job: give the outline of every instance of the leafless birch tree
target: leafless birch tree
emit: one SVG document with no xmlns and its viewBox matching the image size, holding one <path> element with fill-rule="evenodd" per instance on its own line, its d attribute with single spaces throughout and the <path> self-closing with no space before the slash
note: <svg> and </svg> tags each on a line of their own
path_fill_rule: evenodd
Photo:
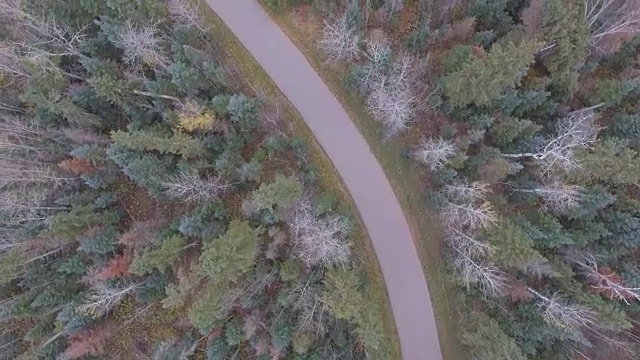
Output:
<svg viewBox="0 0 640 360">
<path fill-rule="evenodd" d="M 364 54 L 368 60 L 367 66 L 363 68 L 364 73 L 360 80 L 359 87 L 362 92 L 367 93 L 371 90 L 373 84 L 380 82 L 384 78 L 386 69 L 387 69 L 392 59 L 392 50 L 388 40 L 384 35 L 376 32 L 375 32 L 365 40 L 365 50 Z"/>
<path fill-rule="evenodd" d="M 601 129 L 596 122 L 597 115 L 594 110 L 601 105 L 596 106 L 575 111 L 571 113 L 565 118 L 557 122 L 556 129 L 556 135 L 547 141 L 545 145 L 533 152 L 510 154 L 503 154 L 505 157 L 518 159 L 529 158 L 535 159 L 542 168 L 543 174 L 547 174 L 556 169 L 560 169 L 566 171 L 570 171 L 580 167 L 575 155 L 575 150 L 587 148 L 594 144 Z"/>
<path fill-rule="evenodd" d="M 73 74 L 63 71 L 53 60 L 64 56 L 75 56 L 87 58 L 79 50 L 85 39 L 84 29 L 75 30 L 70 27 L 57 24 L 54 22 L 37 18 L 23 9 L 19 1 L 5 0 L 0 0 L 0 21 L 10 24 L 14 30 L 12 39 L 7 39 L 0 44 L 0 73 L 16 78 L 27 79 L 32 77 L 34 72 L 56 73 L 75 78 L 81 78 Z"/>
<path fill-rule="evenodd" d="M 562 330 L 573 332 L 578 332 L 593 325 L 594 321 L 595 313 L 586 307 L 578 304 L 572 304 L 566 301 L 563 297 L 556 293 L 550 296 L 546 296 L 529 287 L 526 289 L 540 301 L 539 306 L 543 312 L 543 317 L 548 324 Z"/>
<path fill-rule="evenodd" d="M 201 178 L 198 174 L 182 172 L 162 183 L 165 189 L 165 193 L 170 197 L 184 200 L 188 202 L 203 202 L 218 198 L 226 192 L 232 186 L 220 177 L 210 177 L 205 179 Z"/>
<path fill-rule="evenodd" d="M 169 65 L 170 61 L 164 52 L 163 45 L 164 41 L 160 32 L 155 26 L 143 26 L 137 25 L 128 20 L 120 29 L 116 45 L 124 51 L 124 59 L 131 67 L 140 71 L 146 66 L 155 69 L 164 69 Z"/>
<path fill-rule="evenodd" d="M 455 144 L 451 141 L 438 138 L 427 138 L 422 141 L 414 153 L 414 157 L 420 162 L 428 166 L 432 172 L 444 168 L 451 158 L 455 156 L 457 152 Z"/>
<path fill-rule="evenodd" d="M 562 212 L 570 210 L 579 206 L 584 197 L 584 188 L 578 185 L 567 184 L 556 178 L 554 178 L 544 183 L 540 186 L 532 189 L 518 189 L 517 192 L 526 192 L 535 194 L 541 198 L 542 202 L 542 209 L 555 212 Z"/>
<path fill-rule="evenodd" d="M 175 22 L 178 28 L 189 28 L 194 27 L 204 34 L 206 34 L 205 21 L 199 12 L 196 4 L 188 0 L 168 0 L 167 7 L 170 18 Z"/>
<path fill-rule="evenodd" d="M 454 258 L 454 267 L 466 287 L 477 286 L 486 294 L 492 296 L 498 296 L 502 294 L 506 284 L 506 274 L 497 267 L 486 263 L 482 260 L 472 257 L 459 249 L 454 248 L 456 255 Z"/>
<path fill-rule="evenodd" d="M 629 305 L 631 300 L 640 301 L 640 287 L 632 287 L 625 285 L 622 277 L 614 272 L 611 268 L 604 266 L 599 266 L 596 257 L 590 253 L 584 253 L 572 252 L 569 257 L 571 261 L 579 267 L 586 277 L 590 287 L 595 291 L 603 294 L 612 299 L 620 300 Z"/>
<path fill-rule="evenodd" d="M 384 125 L 387 131 L 387 136 L 393 136 L 401 133 L 407 129 L 409 124 L 413 119 L 416 106 L 416 99 L 412 83 L 412 79 L 416 70 L 414 59 L 407 55 L 402 55 L 392 63 L 391 68 L 386 75 L 377 77 L 377 81 L 372 82 L 367 86 L 370 90 L 366 102 L 366 106 L 370 114 Z"/>
<path fill-rule="evenodd" d="M 78 306 L 77 310 L 81 313 L 94 318 L 98 318 L 103 316 L 122 302 L 127 295 L 137 288 L 141 284 L 134 284 L 123 287 L 112 287 L 104 283 L 97 283 L 92 290 L 86 302 Z"/>
<path fill-rule="evenodd" d="M 288 222 L 291 231 L 295 255 L 308 266 L 321 265 L 338 265 L 346 263 L 349 259 L 351 252 L 350 245 L 344 236 L 350 231 L 349 223 L 343 217 L 335 215 L 319 215 L 308 199 L 302 199 L 296 206 Z"/>
<path fill-rule="evenodd" d="M 591 32 L 591 41 L 597 48 L 607 36 L 618 34 L 627 34 L 631 36 L 640 33 L 640 0 L 584 0 L 584 15 Z"/>
<path fill-rule="evenodd" d="M 46 183 L 54 186 L 58 186 L 75 180 L 76 179 L 59 175 L 47 164 L 34 160 L 12 159 L 0 156 L 0 168 L 4 169 L 0 175 L 0 189 L 10 185 L 25 184 L 41 184 Z"/>
<path fill-rule="evenodd" d="M 445 185 L 444 190 L 445 199 L 446 204 L 441 212 L 441 217 L 447 227 L 467 228 L 471 230 L 486 228 L 496 221 L 497 216 L 490 202 L 486 201 L 485 195 L 488 191 L 487 184 L 477 183 L 467 184 Z"/>
<path fill-rule="evenodd" d="M 356 28 L 350 21 L 347 12 L 342 15 L 332 17 L 329 21 L 325 21 L 325 26 L 319 44 L 320 48 L 325 52 L 329 61 L 334 62 L 350 62 L 355 60 L 359 57 L 360 51 L 359 47 L 361 41 Z"/>
<path fill-rule="evenodd" d="M 454 227 L 449 227 L 447 230 L 447 243 L 458 251 L 467 255 L 473 258 L 483 258 L 490 254 L 493 250 L 491 246 L 479 238 L 474 234 L 470 234 L 461 229 Z"/>
</svg>

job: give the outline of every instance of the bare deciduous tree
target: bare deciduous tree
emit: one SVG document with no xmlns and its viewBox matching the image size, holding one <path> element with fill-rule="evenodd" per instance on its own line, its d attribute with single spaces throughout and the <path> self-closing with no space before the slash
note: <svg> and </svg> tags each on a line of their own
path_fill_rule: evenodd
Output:
<svg viewBox="0 0 640 360">
<path fill-rule="evenodd" d="M 76 179 L 62 176 L 55 173 L 51 167 L 36 160 L 25 160 L 5 158 L 0 156 L 0 166 L 3 170 L 0 176 L 0 189 L 10 185 L 23 184 L 27 184 L 48 183 L 56 187 Z"/>
<path fill-rule="evenodd" d="M 77 310 L 81 313 L 94 318 L 98 318 L 103 316 L 122 302 L 127 295 L 137 288 L 141 284 L 134 284 L 123 287 L 111 287 L 104 283 L 97 283 L 93 288 L 86 302 L 78 306 Z"/>
<path fill-rule="evenodd" d="M 204 27 L 205 22 L 203 18 L 199 13 L 197 5 L 188 0 L 169 0 L 167 4 L 168 12 L 172 20 L 176 23 L 177 27 L 189 28 L 194 27 L 204 34 L 206 34 L 205 25 Z"/>
<path fill-rule="evenodd" d="M 640 33 L 640 1 L 636 0 L 584 0 L 584 15 L 589 27 L 591 31 L 591 41 L 597 48 L 609 35 L 624 34 L 632 36 L 636 34 Z"/>
<path fill-rule="evenodd" d="M 232 186 L 220 177 L 201 178 L 198 174 L 182 172 L 176 176 L 171 178 L 163 183 L 164 188 L 167 195 L 173 198 L 179 198 L 189 202 L 202 202 L 218 198 L 226 192 Z"/>
<path fill-rule="evenodd" d="M 578 304 L 571 304 L 564 300 L 557 292 L 548 297 L 543 295 L 528 286 L 527 290 L 540 300 L 539 306 L 543 311 L 543 317 L 548 324 L 563 330 L 573 332 L 579 332 L 581 329 L 589 327 L 594 324 L 594 319 L 595 313 L 586 307 Z"/>
<path fill-rule="evenodd" d="M 368 64 L 364 69 L 364 73 L 361 78 L 359 85 L 362 92 L 367 93 L 371 90 L 372 84 L 375 84 L 381 81 L 392 57 L 392 51 L 388 40 L 382 33 L 374 32 L 365 42 L 365 55 L 368 59 Z"/>
<path fill-rule="evenodd" d="M 351 253 L 350 244 L 346 241 L 345 236 L 350 230 L 349 224 L 343 217 L 334 215 L 327 215 L 319 216 L 314 208 L 308 199 L 302 199 L 296 206 L 288 222 L 291 230 L 295 253 L 298 258 L 309 266 L 320 265 L 337 265 L 346 263 L 349 259 Z"/>
<path fill-rule="evenodd" d="M 446 203 L 441 213 L 444 222 L 448 227 L 467 228 L 472 230 L 484 228 L 488 227 L 496 221 L 497 217 L 492 205 L 484 199 L 488 189 L 486 185 L 477 182 L 470 184 L 447 185 L 444 189 L 444 194 L 446 198 Z"/>
<path fill-rule="evenodd" d="M 128 20 L 121 29 L 115 44 L 124 51 L 124 59 L 132 68 L 140 70 L 146 65 L 154 69 L 162 69 L 167 67 L 170 62 L 168 58 L 164 53 L 162 36 L 157 28 L 153 26 L 143 26 L 137 25 Z"/>
<path fill-rule="evenodd" d="M 611 298 L 623 301 L 629 306 L 631 300 L 640 301 L 640 287 L 628 287 L 623 283 L 623 279 L 610 268 L 605 266 L 599 266 L 595 256 L 590 253 L 584 253 L 572 252 L 569 257 L 572 262 L 576 264 L 585 275 L 589 284 L 594 291 L 601 293 Z"/>
<path fill-rule="evenodd" d="M 557 134 L 546 142 L 541 148 L 533 152 L 513 154 L 502 154 L 506 157 L 519 159 L 526 158 L 533 158 L 541 165 L 543 174 L 548 174 L 554 169 L 558 168 L 566 171 L 570 171 L 580 167 L 579 163 L 575 156 L 575 150 L 588 147 L 595 143 L 597 137 L 601 129 L 596 122 L 597 115 L 594 110 L 602 105 L 601 104 L 592 107 L 578 110 L 571 113 L 565 118 L 558 121 L 556 126 Z"/>
<path fill-rule="evenodd" d="M 433 138 L 429 138 L 422 141 L 417 149 L 414 153 L 414 157 L 419 161 L 429 167 L 431 171 L 435 171 L 444 168 L 450 159 L 456 155 L 456 146 L 452 141 L 444 140 L 440 138 L 437 139 Z"/>
<path fill-rule="evenodd" d="M 481 260 L 472 257 L 460 250 L 454 248 L 456 255 L 454 259 L 454 266 L 466 287 L 477 286 L 486 294 L 492 296 L 498 296 L 503 293 L 507 280 L 506 275 L 496 266 L 486 264 Z"/>
<path fill-rule="evenodd" d="M 386 75 L 372 77 L 373 81 L 367 86 L 370 90 L 366 102 L 366 106 L 370 114 L 384 125 L 387 131 L 387 136 L 393 136 L 403 132 L 408 128 L 409 122 L 413 120 L 416 106 L 416 99 L 412 85 L 412 79 L 414 75 L 415 67 L 414 59 L 407 55 L 404 55 L 392 62 L 391 68 Z"/>
<path fill-rule="evenodd" d="M 356 60 L 360 53 L 359 47 L 360 41 L 357 30 L 350 21 L 347 13 L 334 17 L 328 21 L 325 21 L 325 25 L 322 36 L 319 42 L 320 48 L 325 52 L 330 62 L 339 62 L 343 61 L 350 62 Z"/>
<path fill-rule="evenodd" d="M 556 178 L 544 183 L 543 185 L 533 189 L 519 189 L 516 191 L 533 193 L 539 196 L 542 200 L 542 209 L 557 212 L 563 212 L 575 208 L 579 206 L 584 197 L 584 188 L 580 186 L 576 185 L 567 184 Z"/>
<path fill-rule="evenodd" d="M 473 258 L 481 258 L 490 254 L 494 249 L 488 244 L 472 234 L 468 234 L 464 231 L 452 226 L 448 228 L 446 238 L 449 245 L 455 249 Z"/>
</svg>

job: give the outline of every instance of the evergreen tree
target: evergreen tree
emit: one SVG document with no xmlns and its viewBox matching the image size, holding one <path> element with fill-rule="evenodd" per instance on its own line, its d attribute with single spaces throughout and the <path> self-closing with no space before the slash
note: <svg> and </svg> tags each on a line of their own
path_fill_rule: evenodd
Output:
<svg viewBox="0 0 640 360">
<path fill-rule="evenodd" d="M 175 260 L 187 247 L 187 242 L 181 235 L 171 235 L 161 240 L 159 247 L 153 248 L 136 255 L 130 267 L 131 274 L 142 275 L 149 273 L 155 269 L 164 272 L 167 268 L 171 267 Z"/>
<path fill-rule="evenodd" d="M 291 207 L 295 201 L 301 197 L 303 192 L 303 186 L 298 180 L 293 177 L 285 177 L 282 175 L 277 175 L 275 181 L 269 184 L 263 183 L 258 189 L 253 192 L 254 199 L 259 209 L 270 209 L 277 206 L 283 209 Z"/>
<path fill-rule="evenodd" d="M 326 288 L 320 297 L 322 302 L 336 318 L 346 320 L 352 320 L 358 318 L 361 310 L 361 306 L 364 302 L 363 295 L 359 292 L 360 280 L 353 270 L 345 269 L 330 269 L 325 274 L 324 284 Z"/>
<path fill-rule="evenodd" d="M 111 138 L 115 146 L 118 146 L 140 151 L 143 150 L 155 150 L 164 154 L 168 153 L 181 155 L 184 157 L 194 157 L 201 156 L 204 151 L 203 146 L 201 142 L 185 134 L 178 132 L 173 133 L 170 137 L 144 130 L 137 130 L 128 132 L 118 131 L 112 132 Z"/>
<path fill-rule="evenodd" d="M 216 280 L 222 277 L 226 281 L 234 281 L 240 276 L 248 271 L 254 263 L 255 258 L 258 253 L 259 242 L 262 231 L 251 227 L 247 221 L 233 220 L 225 234 L 219 237 L 213 241 L 205 244 L 201 255 L 200 256 L 199 271 L 204 275 Z"/>
<path fill-rule="evenodd" d="M 553 90 L 562 97 L 569 98 L 577 90 L 578 84 L 579 71 L 585 62 L 587 54 L 587 37 L 588 27 L 583 12 L 583 5 L 580 1 L 572 0 L 567 1 L 561 0 L 544 1 L 542 26 L 546 43 L 553 44 L 552 53 L 545 58 L 545 64 L 551 75 Z"/>
<path fill-rule="evenodd" d="M 476 313 L 468 317 L 471 319 L 469 329 L 462 336 L 462 342 L 471 348 L 470 350 L 475 358 L 479 360 L 525 360 L 527 359 L 518 346 L 514 339 L 505 334 L 497 322 L 485 314 L 481 313 Z"/>
<path fill-rule="evenodd" d="M 524 41 L 520 44 L 508 43 L 504 45 L 496 43 L 492 47 L 490 52 L 484 57 L 475 59 L 463 65 L 461 69 L 444 77 L 444 90 L 452 106 L 459 107 L 471 104 L 482 105 L 488 105 L 499 98 L 502 93 L 509 88 L 513 88 L 518 85 L 533 61 L 533 57 L 540 47 L 540 43 L 535 41 Z"/>
<path fill-rule="evenodd" d="M 533 249 L 533 241 L 528 234 L 507 218 L 502 218 L 497 223 L 486 230 L 487 242 L 492 245 L 494 250 L 491 254 L 491 258 L 497 265 L 508 267 L 526 267 L 526 265 L 531 263 L 546 262 L 540 253 Z"/>
<path fill-rule="evenodd" d="M 589 179 L 594 179 L 613 184 L 629 184 L 636 183 L 640 178 L 640 158 L 635 151 L 614 140 L 606 140 L 596 145 L 593 149 L 582 152 L 578 155 L 582 164 L 581 169 L 570 175 L 575 179 L 585 182 Z"/>
</svg>

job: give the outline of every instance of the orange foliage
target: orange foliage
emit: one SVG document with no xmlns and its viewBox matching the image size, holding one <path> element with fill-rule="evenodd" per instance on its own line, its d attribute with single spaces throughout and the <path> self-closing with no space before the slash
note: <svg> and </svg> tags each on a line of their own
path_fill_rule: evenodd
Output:
<svg viewBox="0 0 640 360">
<path fill-rule="evenodd" d="M 96 167 L 89 161 L 85 159 L 77 158 L 73 158 L 62 161 L 58 166 L 63 169 L 73 173 L 76 175 L 86 175 L 90 174 L 95 173 Z"/>
<path fill-rule="evenodd" d="M 90 281 L 102 281 L 118 277 L 125 277 L 128 273 L 129 267 L 133 259 L 131 252 L 125 252 L 125 253 L 110 260 L 108 264 L 104 267 L 100 269 L 91 277 Z"/>
<path fill-rule="evenodd" d="M 483 47 L 477 46 L 472 46 L 472 52 L 475 57 L 479 58 L 483 58 L 486 56 L 486 52 Z"/>
<path fill-rule="evenodd" d="M 69 360 L 81 358 L 87 356 L 93 356 L 101 354 L 104 350 L 106 342 L 111 333 L 113 326 L 109 324 L 97 328 L 85 330 L 72 335 L 69 340 L 70 345 L 61 356 L 62 359 Z"/>
<path fill-rule="evenodd" d="M 533 295 L 528 291 L 526 286 L 520 282 L 512 278 L 508 284 L 507 283 L 507 288 L 508 294 L 511 300 L 515 303 L 519 302 L 523 302 L 533 298 Z"/>
</svg>

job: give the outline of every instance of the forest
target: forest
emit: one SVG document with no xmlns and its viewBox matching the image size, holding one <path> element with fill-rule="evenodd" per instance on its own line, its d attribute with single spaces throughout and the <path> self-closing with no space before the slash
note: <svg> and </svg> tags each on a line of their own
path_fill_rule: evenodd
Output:
<svg viewBox="0 0 640 360">
<path fill-rule="evenodd" d="M 407 214 L 419 223 L 436 216 L 438 229 L 427 229 L 442 246 L 438 254 L 453 285 L 446 301 L 455 312 L 455 332 L 440 330 L 440 342 L 464 345 L 464 354 L 450 357 L 482 360 L 637 359 L 640 353 L 640 154 L 640 1 L 628 0 L 262 0 L 263 5 L 292 38 L 307 36 L 309 47 L 297 43 L 350 111 L 363 133 L 374 132 L 380 147 L 397 148 L 394 160 L 410 162 L 411 172 L 419 172 L 419 186 L 395 190 L 421 196 L 422 206 L 430 212 Z M 396 173 L 395 164 L 386 168 L 388 176 L 410 177 L 409 171 Z M 350 92 L 359 94 L 357 105 L 348 100 Z"/>
<path fill-rule="evenodd" d="M 171 360 L 276 359 L 297 360 L 391 358 L 383 333 L 382 311 L 372 297 L 370 280 L 352 240 L 356 219 L 337 195 L 323 184 L 305 138 L 295 135 L 279 106 L 253 86 L 250 74 L 242 74 L 227 56 L 219 28 L 212 27 L 201 4 L 182 0 L 70 0 L 0 0 L 0 273 L 0 359 L 138 359 Z"/>
</svg>

